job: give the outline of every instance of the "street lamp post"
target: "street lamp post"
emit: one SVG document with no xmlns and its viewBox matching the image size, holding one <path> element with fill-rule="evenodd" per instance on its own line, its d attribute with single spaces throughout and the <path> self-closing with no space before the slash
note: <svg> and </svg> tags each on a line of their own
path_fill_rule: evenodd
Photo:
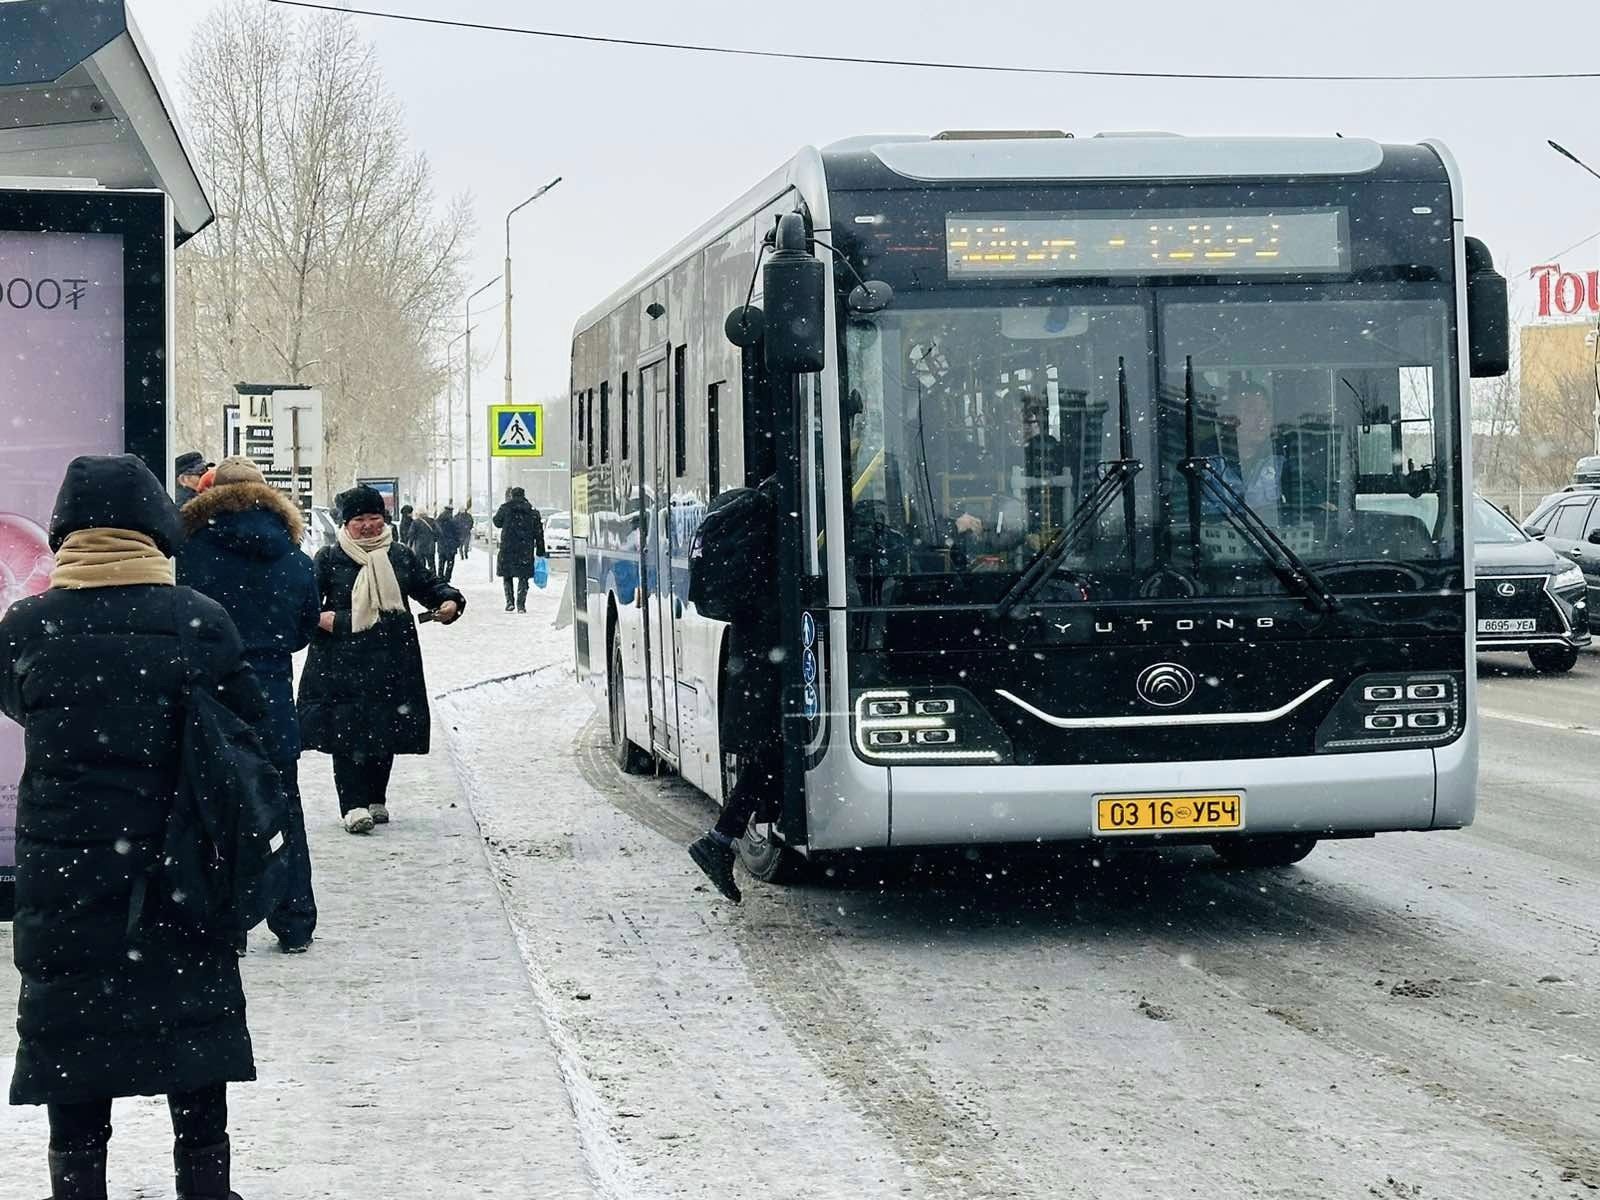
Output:
<svg viewBox="0 0 1600 1200">
<path fill-rule="evenodd" d="M 471 306 L 473 299 L 501 281 L 501 276 L 497 276 L 468 296 L 466 301 L 465 362 L 465 502 L 470 503 L 472 496 L 472 448 L 471 393 L 473 366 L 471 354 Z"/>
<path fill-rule="evenodd" d="M 454 488 L 453 468 L 454 460 L 453 418 L 454 386 L 453 368 L 451 364 L 451 353 L 455 344 L 468 336 L 470 330 L 465 330 L 451 339 L 447 345 L 447 401 L 445 417 L 446 445 L 446 491 L 453 496 Z M 436 492 L 431 498 L 432 507 L 437 510 L 439 506 Z"/>
<path fill-rule="evenodd" d="M 514 404 L 512 339 L 513 327 L 512 295 L 511 219 L 516 213 L 539 199 L 559 183 L 563 177 L 557 176 L 507 212 L 505 220 L 505 253 L 503 270 L 504 290 L 504 393 L 503 404 Z M 491 454 L 487 462 L 489 502 L 494 505 L 494 462 Z M 494 575 L 495 566 L 492 553 L 488 556 L 491 581 Z M 490 544 L 492 550 L 493 536 L 491 525 Z"/>
<path fill-rule="evenodd" d="M 503 275 L 504 285 L 504 337 L 505 347 L 504 398 L 503 403 L 509 405 L 514 403 L 513 388 L 512 345 L 512 297 L 511 218 L 519 211 L 540 198 L 558 184 L 562 178 L 558 176 L 507 212 L 505 223 L 505 254 Z"/>
<path fill-rule="evenodd" d="M 1594 453 L 1600 456 L 1600 336 L 1597 335 L 1594 364 L 1595 399 L 1592 417 L 1592 432 L 1594 436 Z M 1553 140 L 1547 139 L 1547 144 L 1555 151 L 1575 164 L 1596 179 L 1600 179 L 1600 173 L 1569 150 Z"/>
</svg>

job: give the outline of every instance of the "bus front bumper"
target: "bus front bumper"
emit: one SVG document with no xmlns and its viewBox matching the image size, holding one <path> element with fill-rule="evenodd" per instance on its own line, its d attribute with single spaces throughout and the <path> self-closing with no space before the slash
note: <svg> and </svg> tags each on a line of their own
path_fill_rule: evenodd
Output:
<svg viewBox="0 0 1600 1200">
<path fill-rule="evenodd" d="M 1216 837 L 1271 834 L 1358 835 L 1387 831 L 1457 828 L 1470 824 L 1474 816 L 1477 766 L 1475 730 L 1469 728 L 1468 735 L 1437 749 L 1237 760 L 1100 764 L 1077 766 L 896 766 L 889 770 L 885 839 L 877 844 L 893 846 L 1088 840 L 1150 841 L 1160 834 L 1103 833 L 1096 828 L 1097 799 L 1114 796 L 1236 793 L 1243 797 L 1241 826 L 1217 832 Z"/>
</svg>

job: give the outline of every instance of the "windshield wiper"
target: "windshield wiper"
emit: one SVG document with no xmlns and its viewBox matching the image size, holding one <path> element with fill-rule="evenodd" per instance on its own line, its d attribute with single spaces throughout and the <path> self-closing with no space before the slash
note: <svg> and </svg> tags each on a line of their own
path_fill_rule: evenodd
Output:
<svg viewBox="0 0 1600 1200">
<path fill-rule="evenodd" d="M 1131 556 L 1135 544 L 1132 514 L 1133 495 L 1127 488 L 1143 465 L 1131 452 L 1131 432 L 1125 360 L 1118 356 L 1119 425 L 1119 459 L 1100 463 L 1101 477 L 1058 536 L 1039 549 L 1016 582 L 990 610 L 990 616 L 996 619 L 1008 616 L 1035 593 L 1055 570 L 1086 530 L 1094 524 L 1120 494 L 1126 497 L 1125 515 Z"/>
<path fill-rule="evenodd" d="M 1200 553 L 1200 501 L 1202 493 L 1207 493 L 1220 505 L 1227 520 L 1259 551 L 1282 582 L 1324 611 L 1330 612 L 1338 608 L 1338 600 L 1322 578 L 1284 542 L 1226 479 L 1211 459 L 1197 456 L 1195 441 L 1195 399 L 1192 357 L 1187 357 L 1185 368 L 1185 439 L 1186 457 L 1178 466 L 1189 478 L 1190 527 L 1197 557 Z"/>
</svg>

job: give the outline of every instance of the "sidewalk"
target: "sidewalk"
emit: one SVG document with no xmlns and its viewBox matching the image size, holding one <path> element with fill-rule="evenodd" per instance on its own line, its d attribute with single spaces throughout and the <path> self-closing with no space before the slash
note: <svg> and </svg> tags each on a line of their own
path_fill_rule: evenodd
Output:
<svg viewBox="0 0 1600 1200">
<path fill-rule="evenodd" d="M 302 759 L 301 777 L 320 913 L 316 944 L 306 956 L 281 956 L 265 927 L 256 930 L 243 968 L 259 1081 L 229 1091 L 236 1188 L 246 1200 L 388 1200 L 399 1197 L 580 1199 L 595 1194 L 582 1160 L 571 1104 L 474 822 L 453 772 L 437 704 L 431 757 L 398 759 L 391 794 L 394 823 L 369 837 L 350 837 L 339 827 L 329 762 L 316 753 Z M 499 612 L 476 553 L 456 576 L 470 597 L 468 617 L 454 629 L 422 628 L 431 694 L 530 667 L 514 617 Z M 171 1200 L 170 1125 L 160 1099 L 129 1099 L 115 1105 L 110 1182 L 113 1197 Z M 45 1111 L 0 1106 L 0 1195 L 28 1200 L 48 1194 Z M 0 925 L 0 1060 L 9 1082 L 18 980 L 12 962 L 10 925 Z"/>
</svg>

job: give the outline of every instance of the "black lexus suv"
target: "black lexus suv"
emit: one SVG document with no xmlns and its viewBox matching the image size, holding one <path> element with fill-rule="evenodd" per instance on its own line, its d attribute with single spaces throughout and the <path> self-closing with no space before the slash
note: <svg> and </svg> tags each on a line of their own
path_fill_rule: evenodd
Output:
<svg viewBox="0 0 1600 1200">
<path fill-rule="evenodd" d="M 1571 561 L 1523 531 L 1511 518 L 1482 496 L 1474 496 L 1473 517 L 1478 649 L 1526 651 L 1535 669 L 1544 673 L 1568 672 L 1576 664 L 1578 651 L 1590 642 L 1587 587 L 1583 571 Z"/>
</svg>

